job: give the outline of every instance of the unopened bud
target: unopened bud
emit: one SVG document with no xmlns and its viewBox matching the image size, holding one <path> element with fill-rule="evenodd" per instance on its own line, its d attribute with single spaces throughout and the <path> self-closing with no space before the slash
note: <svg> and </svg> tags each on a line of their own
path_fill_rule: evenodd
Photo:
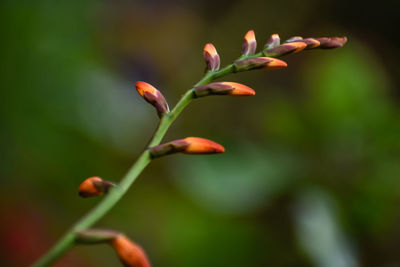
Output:
<svg viewBox="0 0 400 267">
<path fill-rule="evenodd" d="M 204 85 L 198 86 L 194 88 L 194 93 L 195 97 L 201 97 L 211 95 L 221 95 L 242 96 L 250 96 L 255 95 L 255 91 L 249 87 L 239 83 L 231 82 L 214 82 Z"/>
<path fill-rule="evenodd" d="M 270 57 L 277 57 L 293 53 L 296 53 L 302 50 L 307 47 L 307 46 L 308 45 L 303 42 L 298 41 L 296 42 L 286 43 L 278 46 L 274 48 L 266 49 L 263 52 L 264 55 Z"/>
<path fill-rule="evenodd" d="M 305 43 L 307 46 L 303 49 L 311 49 L 319 46 L 320 44 L 318 40 L 311 38 L 306 38 L 304 39 L 300 36 L 294 36 L 285 41 L 286 43 L 301 42 Z"/>
<path fill-rule="evenodd" d="M 215 71 L 219 69 L 220 65 L 220 58 L 213 44 L 209 43 L 205 45 L 203 50 L 203 54 L 206 64 L 206 70 L 208 70 Z"/>
<path fill-rule="evenodd" d="M 236 72 L 245 71 L 255 69 L 267 69 L 265 70 L 279 69 L 287 67 L 287 63 L 279 59 L 267 57 L 257 57 L 255 58 L 241 60 L 234 62 L 234 70 L 232 71 Z"/>
<path fill-rule="evenodd" d="M 255 34 L 253 30 L 249 30 L 244 37 L 244 39 L 242 45 L 242 54 L 248 56 L 252 55 L 254 54 L 256 50 L 257 44 L 255 37 Z"/>
<path fill-rule="evenodd" d="M 156 146 L 149 148 L 150 155 L 155 158 L 175 153 L 194 154 L 208 154 L 221 153 L 225 152 L 225 148 L 219 144 L 207 139 L 195 137 L 186 137 L 188 138 L 176 140 Z"/>
<path fill-rule="evenodd" d="M 115 184 L 111 182 L 107 181 L 105 181 L 99 177 L 90 177 L 83 181 L 80 185 L 78 189 L 78 195 L 84 198 L 98 196 L 103 195 L 103 194 L 108 192 L 109 188 L 115 186 Z"/>
<path fill-rule="evenodd" d="M 287 43 L 301 41 L 304 39 L 300 36 L 294 36 L 290 38 L 285 41 Z"/>
<path fill-rule="evenodd" d="M 154 87 L 148 83 L 140 81 L 139 80 L 136 84 L 136 88 L 139 94 L 149 103 L 155 107 L 159 117 L 161 117 L 163 113 L 167 113 L 169 112 L 169 108 L 167 103 L 164 97 L 161 92 Z"/>
<path fill-rule="evenodd" d="M 115 250 L 118 256 L 123 264 L 128 267 L 150 267 L 151 265 L 148 259 L 144 250 L 137 244 L 129 239 L 125 236 L 121 234 L 111 241 L 111 245 Z"/>
<path fill-rule="evenodd" d="M 270 38 L 266 44 L 264 49 L 270 49 L 276 47 L 280 45 L 280 38 L 278 34 L 272 34 Z"/>
<path fill-rule="evenodd" d="M 316 40 L 320 42 L 320 44 L 319 48 L 324 49 L 331 49 L 341 47 L 347 42 L 347 37 L 323 37 L 321 38 L 315 38 Z"/>
<path fill-rule="evenodd" d="M 75 239 L 76 243 L 81 244 L 92 244 L 107 243 L 111 241 L 120 235 L 122 235 L 120 233 L 115 231 L 103 229 L 89 229 L 87 230 L 81 231 L 76 233 L 76 237 Z"/>
</svg>

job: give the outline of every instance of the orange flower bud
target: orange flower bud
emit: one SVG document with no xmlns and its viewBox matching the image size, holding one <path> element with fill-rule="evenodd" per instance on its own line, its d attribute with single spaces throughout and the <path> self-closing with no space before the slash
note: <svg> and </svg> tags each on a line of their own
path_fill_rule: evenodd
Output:
<svg viewBox="0 0 400 267">
<path fill-rule="evenodd" d="M 161 92 L 154 87 L 148 83 L 140 81 L 139 80 L 136 84 L 136 88 L 139 94 L 149 103 L 155 107 L 160 118 L 162 114 L 169 112 L 169 108 L 167 103 L 164 97 Z"/>
<path fill-rule="evenodd" d="M 276 47 L 280 45 L 280 38 L 278 34 L 272 34 L 270 38 L 266 44 L 264 49 L 270 49 Z"/>
<path fill-rule="evenodd" d="M 195 137 L 186 137 L 188 138 L 176 140 L 166 143 L 149 148 L 150 155 L 155 158 L 175 153 L 194 154 L 208 154 L 221 153 L 225 152 L 224 147 L 214 142 L 207 139 Z"/>
<path fill-rule="evenodd" d="M 107 193 L 110 187 L 115 186 L 115 184 L 111 182 L 102 180 L 100 177 L 90 177 L 83 181 L 80 185 L 78 189 L 78 192 L 79 196 L 86 198 L 87 197 L 99 196 L 105 194 L 103 193 Z"/>
<path fill-rule="evenodd" d="M 331 49 L 339 47 L 342 47 L 347 41 L 347 37 L 324 37 L 320 38 L 315 38 L 316 40 L 320 42 L 320 44 L 319 48 L 324 49 Z"/>
<path fill-rule="evenodd" d="M 194 88 L 194 93 L 195 97 L 201 97 L 209 95 L 220 95 L 243 96 L 250 96 L 255 95 L 255 91 L 249 87 L 239 83 L 229 82 L 213 82 L 215 83 L 211 83 L 204 85 L 198 86 Z"/>
<path fill-rule="evenodd" d="M 121 234 L 111 241 L 111 245 L 115 250 L 118 256 L 123 264 L 128 267 L 151 267 L 150 263 L 144 251 L 140 246 L 129 239 L 125 236 Z"/>
<path fill-rule="evenodd" d="M 236 72 L 245 71 L 255 69 L 265 69 L 270 70 L 275 69 L 279 69 L 287 67 L 287 63 L 279 59 L 268 57 L 256 57 L 258 58 L 254 58 L 236 61 L 234 64 L 234 70 L 232 71 Z"/>
<path fill-rule="evenodd" d="M 243 41 L 242 46 L 242 54 L 247 56 L 252 55 L 254 54 L 256 50 L 257 44 L 255 37 L 255 34 L 253 30 L 249 30 L 246 34 Z"/>
<path fill-rule="evenodd" d="M 220 65 L 220 58 L 213 44 L 209 43 L 207 43 L 204 47 L 203 51 L 203 55 L 206 63 L 206 70 L 208 70 L 215 71 L 219 69 Z"/>
<path fill-rule="evenodd" d="M 274 48 L 266 49 L 262 53 L 266 56 L 273 57 L 277 57 L 293 53 L 296 53 L 302 50 L 307 47 L 307 44 L 303 42 L 298 41 L 296 42 L 286 43 L 278 46 Z"/>
</svg>

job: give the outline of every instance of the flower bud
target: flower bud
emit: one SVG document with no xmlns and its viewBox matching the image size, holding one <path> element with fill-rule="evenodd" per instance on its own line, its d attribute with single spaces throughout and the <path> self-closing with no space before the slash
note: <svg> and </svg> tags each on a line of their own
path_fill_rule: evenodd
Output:
<svg viewBox="0 0 400 267">
<path fill-rule="evenodd" d="M 306 38 L 304 39 L 300 36 L 294 36 L 285 41 L 286 43 L 301 42 L 305 43 L 307 46 L 306 45 L 305 49 L 311 49 L 319 46 L 320 44 L 318 40 L 311 38 Z"/>
<path fill-rule="evenodd" d="M 300 41 L 301 41 L 304 39 L 300 36 L 294 36 L 290 38 L 285 41 L 287 43 L 295 42 Z"/>
<path fill-rule="evenodd" d="M 255 69 L 264 69 L 268 70 L 275 69 L 279 69 L 287 67 L 287 63 L 279 59 L 267 57 L 258 57 L 254 58 L 242 60 L 241 60 L 234 62 L 234 67 L 233 71 L 236 72 L 245 71 Z"/>
<path fill-rule="evenodd" d="M 207 43 L 204 47 L 203 51 L 203 55 L 206 63 L 206 70 L 208 70 L 215 71 L 219 69 L 220 65 L 220 58 L 213 44 L 209 43 Z"/>
<path fill-rule="evenodd" d="M 255 34 L 253 30 L 251 30 L 247 32 L 244 38 L 242 45 L 242 54 L 248 56 L 252 55 L 254 54 L 256 50 L 257 44 L 255 37 Z"/>
<path fill-rule="evenodd" d="M 169 108 L 167 103 L 164 97 L 161 92 L 154 87 L 148 83 L 140 81 L 139 80 L 136 84 L 136 88 L 138 92 L 145 100 L 156 108 L 159 117 L 161 117 L 163 113 L 167 113 L 169 112 Z"/>
<path fill-rule="evenodd" d="M 176 140 L 156 146 L 149 148 L 150 155 L 155 158 L 175 153 L 194 154 L 208 154 L 221 153 L 225 152 L 225 148 L 222 146 L 214 142 L 207 139 L 195 137 L 186 137 L 188 138 Z"/>
<path fill-rule="evenodd" d="M 296 53 L 302 50 L 307 47 L 307 44 L 303 42 L 298 41 L 296 42 L 286 43 L 273 48 L 267 49 L 264 50 L 263 53 L 265 56 L 272 57 L 277 57 L 285 55 L 292 53 Z"/>
<path fill-rule="evenodd" d="M 264 48 L 265 49 L 269 49 L 274 48 L 280 45 L 280 38 L 278 34 L 272 34 L 270 38 L 266 44 Z"/>
<path fill-rule="evenodd" d="M 110 244 L 115 250 L 118 256 L 123 264 L 128 267 L 151 267 L 150 263 L 143 249 L 137 244 L 121 234 L 112 240 Z"/>
<path fill-rule="evenodd" d="M 195 97 L 201 97 L 211 95 L 221 95 L 242 96 L 248 96 L 255 95 L 255 91 L 249 87 L 239 83 L 229 82 L 214 82 L 204 85 L 198 86 L 194 88 L 194 93 Z"/>
<path fill-rule="evenodd" d="M 90 177 L 83 181 L 80 185 L 78 189 L 78 195 L 84 198 L 90 197 L 103 195 L 103 194 L 108 192 L 109 188 L 115 186 L 115 184 L 111 182 L 107 181 L 105 181 L 99 177 Z"/>
<path fill-rule="evenodd" d="M 319 48 L 324 49 L 331 49 L 339 47 L 342 47 L 347 41 L 347 37 L 324 37 L 320 38 L 315 38 L 316 40 L 320 42 L 320 44 Z"/>
</svg>

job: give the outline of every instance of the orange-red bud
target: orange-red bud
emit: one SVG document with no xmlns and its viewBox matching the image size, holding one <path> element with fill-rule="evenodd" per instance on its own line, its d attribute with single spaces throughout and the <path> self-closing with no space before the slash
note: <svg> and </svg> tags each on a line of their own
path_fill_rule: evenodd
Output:
<svg viewBox="0 0 400 267">
<path fill-rule="evenodd" d="M 206 70 L 208 70 L 215 71 L 219 69 L 220 65 L 220 58 L 213 44 L 209 43 L 207 43 L 204 47 L 203 51 L 203 55 L 206 63 Z"/>
<path fill-rule="evenodd" d="M 236 72 L 245 71 L 255 69 L 267 69 L 265 70 L 279 69 L 287 67 L 287 63 L 279 59 L 268 57 L 256 57 L 258 58 L 253 58 L 242 60 L 236 61 L 234 64 L 234 70 L 232 71 Z"/>
<path fill-rule="evenodd" d="M 225 148 L 222 146 L 210 140 L 202 138 L 194 137 L 186 137 L 188 138 L 176 140 L 156 146 L 149 148 L 150 155 L 155 158 L 175 153 L 194 154 L 208 154 L 221 153 L 225 152 Z"/>
<path fill-rule="evenodd" d="M 107 181 L 105 181 L 99 177 L 90 177 L 83 181 L 80 185 L 78 189 L 78 192 L 79 196 L 86 198 L 87 197 L 91 197 L 103 195 L 105 193 L 107 193 L 110 187 L 115 186 L 115 184 L 111 182 Z"/>
<path fill-rule="evenodd" d="M 161 92 L 154 87 L 148 83 L 140 81 L 139 80 L 136 84 L 136 88 L 139 94 L 149 103 L 155 107 L 160 118 L 162 114 L 169 112 L 169 108 L 167 103 L 164 97 Z"/>
<path fill-rule="evenodd" d="M 118 256 L 123 264 L 128 267 L 150 267 L 151 265 L 144 250 L 137 244 L 129 239 L 125 236 L 121 234 L 111 241 L 111 245 L 115 250 Z"/>
<path fill-rule="evenodd" d="M 249 87 L 239 83 L 231 82 L 213 82 L 215 83 L 211 83 L 204 85 L 198 86 L 194 88 L 194 93 L 195 97 L 201 97 L 209 95 L 220 95 L 243 96 L 250 96 L 255 95 L 255 91 Z"/>
<path fill-rule="evenodd" d="M 257 44 L 255 37 L 255 34 L 253 30 L 249 30 L 246 34 L 243 41 L 242 46 L 242 54 L 247 56 L 252 55 L 254 54 L 256 50 Z"/>
<path fill-rule="evenodd" d="M 264 49 L 269 49 L 274 48 L 280 45 L 280 38 L 278 34 L 272 34 L 270 38 L 266 44 Z"/>
</svg>

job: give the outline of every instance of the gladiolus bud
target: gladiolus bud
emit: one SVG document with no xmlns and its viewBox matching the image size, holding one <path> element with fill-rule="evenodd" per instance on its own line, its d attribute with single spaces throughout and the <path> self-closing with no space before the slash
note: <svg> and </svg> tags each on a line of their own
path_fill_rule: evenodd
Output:
<svg viewBox="0 0 400 267">
<path fill-rule="evenodd" d="M 188 138 L 176 140 L 156 146 L 149 148 L 150 155 L 154 158 L 160 157 L 166 155 L 175 153 L 194 154 L 208 154 L 221 153 L 225 152 L 225 148 L 221 145 L 207 139 L 195 137 L 186 137 Z"/>
<path fill-rule="evenodd" d="M 307 47 L 307 44 L 303 42 L 297 41 L 299 42 L 295 42 L 287 43 L 283 44 L 274 48 L 266 49 L 262 53 L 266 56 L 273 57 L 277 57 L 285 55 L 292 53 L 296 53 L 302 50 Z"/>
<path fill-rule="evenodd" d="M 109 188 L 115 186 L 115 184 L 111 182 L 107 181 L 105 181 L 99 177 L 90 177 L 83 181 L 80 185 L 78 189 L 78 195 L 84 198 L 90 197 L 103 195 L 103 194 L 108 192 Z"/>
<path fill-rule="evenodd" d="M 136 84 L 136 88 L 138 92 L 145 100 L 156 108 L 159 117 L 161 117 L 163 113 L 167 113 L 169 112 L 169 108 L 167 103 L 164 97 L 161 92 L 154 87 L 148 83 L 140 81 L 139 80 Z"/>
<path fill-rule="evenodd" d="M 232 71 L 236 72 L 245 71 L 255 69 L 264 69 L 268 70 L 273 69 L 279 69 L 287 67 L 287 63 L 279 59 L 267 57 L 256 57 L 258 58 L 254 58 L 236 61 L 234 64 L 234 70 Z"/>
<path fill-rule="evenodd" d="M 254 54 L 256 50 L 257 44 L 255 37 L 255 34 L 253 30 L 251 30 L 247 32 L 244 38 L 242 45 L 242 54 L 248 56 L 252 55 Z"/>
<path fill-rule="evenodd" d="M 324 49 L 331 49 L 341 47 L 347 42 L 347 37 L 323 37 L 321 38 L 315 38 L 316 40 L 320 42 L 320 44 L 319 48 Z"/>
<path fill-rule="evenodd" d="M 255 95 L 255 91 L 249 87 L 239 83 L 229 82 L 214 82 L 204 85 L 198 86 L 194 88 L 194 93 L 195 97 L 201 97 L 209 95 L 221 95 L 242 96 L 250 96 Z"/>
<path fill-rule="evenodd" d="M 213 44 L 209 43 L 205 45 L 203 50 L 203 54 L 206 64 L 206 70 L 208 70 L 215 71 L 219 69 L 220 65 L 220 58 Z"/>
<path fill-rule="evenodd" d="M 118 256 L 123 264 L 128 267 L 151 267 L 150 263 L 144 251 L 140 246 L 129 239 L 125 236 L 121 234 L 111 241 L 111 245 L 115 250 Z"/>
<path fill-rule="evenodd" d="M 280 38 L 278 34 L 272 34 L 270 38 L 266 44 L 264 49 L 269 49 L 274 48 L 280 45 Z"/>
</svg>

